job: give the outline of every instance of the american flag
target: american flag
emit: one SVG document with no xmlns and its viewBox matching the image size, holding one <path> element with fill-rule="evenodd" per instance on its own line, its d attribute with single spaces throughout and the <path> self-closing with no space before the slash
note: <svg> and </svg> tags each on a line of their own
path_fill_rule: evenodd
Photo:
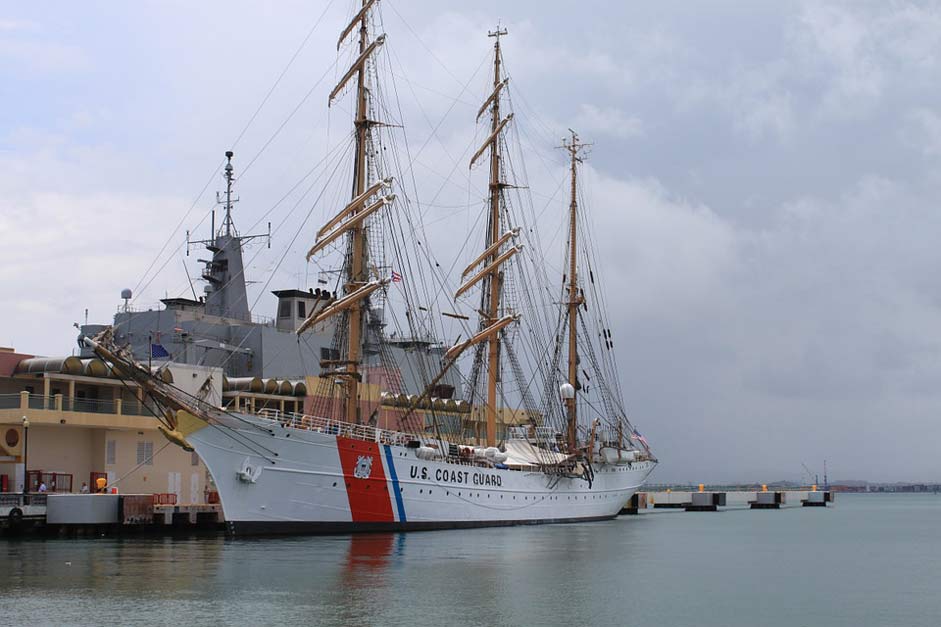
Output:
<svg viewBox="0 0 941 627">
<path fill-rule="evenodd" d="M 391 281 L 394 282 L 401 282 L 402 280 L 402 275 L 396 272 L 397 271 L 392 271 L 391 276 Z"/>
</svg>

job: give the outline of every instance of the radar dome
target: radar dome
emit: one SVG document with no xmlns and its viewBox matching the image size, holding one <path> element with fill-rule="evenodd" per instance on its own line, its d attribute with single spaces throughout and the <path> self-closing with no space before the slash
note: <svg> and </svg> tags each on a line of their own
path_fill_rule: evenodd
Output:
<svg viewBox="0 0 941 627">
<path fill-rule="evenodd" d="M 571 399 L 575 397 L 575 388 L 569 383 L 565 383 L 560 386 L 559 391 L 562 399 L 567 400 Z"/>
<path fill-rule="evenodd" d="M 121 291 L 121 298 L 127 300 L 132 298 L 132 290 L 128 288 L 126 288 Z"/>
</svg>

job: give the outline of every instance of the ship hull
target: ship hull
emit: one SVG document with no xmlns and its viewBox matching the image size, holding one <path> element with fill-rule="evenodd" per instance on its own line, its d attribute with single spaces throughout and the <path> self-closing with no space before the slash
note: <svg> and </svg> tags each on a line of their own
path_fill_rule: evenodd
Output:
<svg viewBox="0 0 941 627">
<path fill-rule="evenodd" d="M 317 534 L 424 530 L 597 521 L 615 517 L 656 465 L 652 460 L 627 464 L 593 464 L 594 480 L 553 476 L 538 471 L 514 470 L 418 458 L 416 449 L 378 436 L 372 441 L 336 433 L 293 427 L 260 417 L 240 414 L 230 426 L 208 425 L 186 436 L 209 469 L 218 490 L 228 530 L 235 535 L 283 534 Z"/>
</svg>

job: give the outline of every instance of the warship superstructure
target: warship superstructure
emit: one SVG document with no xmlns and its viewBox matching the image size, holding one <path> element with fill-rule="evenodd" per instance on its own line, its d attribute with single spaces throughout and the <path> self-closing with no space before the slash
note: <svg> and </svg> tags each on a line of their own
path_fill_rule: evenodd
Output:
<svg viewBox="0 0 941 627">
<path fill-rule="evenodd" d="M 298 329 L 305 320 L 337 299 L 336 292 L 321 288 L 272 290 L 277 302 L 271 316 L 253 315 L 250 311 L 242 248 L 253 239 L 270 238 L 269 234 L 239 235 L 233 215 L 235 174 L 232 151 L 227 151 L 224 171 L 225 191 L 219 198 L 223 218 L 218 228 L 213 217 L 209 239 L 191 241 L 187 232 L 187 253 L 191 246 L 203 246 L 211 256 L 202 262 L 203 295 L 198 296 L 194 287 L 192 298 L 174 297 L 161 299 L 162 307 L 136 307 L 127 303 L 133 297 L 129 290 L 124 291 L 125 304 L 119 307 L 111 325 L 85 324 L 80 327 L 81 337 L 91 337 L 107 328 L 112 328 L 114 343 L 127 349 L 136 360 L 158 366 L 174 363 L 218 369 L 224 380 L 215 383 L 226 391 L 232 381 L 235 388 L 243 385 L 246 379 L 268 381 L 302 381 L 319 375 L 337 353 L 334 343 L 335 322 L 330 320 L 297 334 Z M 396 390 L 405 394 L 421 394 L 428 372 L 436 371 L 446 347 L 426 332 L 407 337 L 385 337 L 386 361 L 396 364 Z M 366 311 L 363 382 L 381 384 L 387 373 L 378 347 L 384 324 L 382 308 Z M 460 382 L 455 373 L 449 373 L 439 388 L 448 399 L 460 397 Z M 81 358 L 95 356 L 92 349 L 80 341 Z M 258 393 L 282 391 L 263 384 Z M 289 397 L 295 392 L 284 389 Z"/>
</svg>

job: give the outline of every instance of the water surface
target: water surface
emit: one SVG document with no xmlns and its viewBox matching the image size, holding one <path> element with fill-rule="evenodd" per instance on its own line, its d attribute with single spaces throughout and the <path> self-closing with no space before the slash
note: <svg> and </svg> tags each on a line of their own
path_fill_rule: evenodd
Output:
<svg viewBox="0 0 941 627">
<path fill-rule="evenodd" d="M 533 625 L 864 626 L 941 624 L 941 540 L 941 495 L 840 495 L 835 507 L 762 511 L 734 510 L 715 513 L 657 512 L 603 523 L 395 534 L 252 540 L 213 538 L 173 539 L 0 540 L 0 617 L 9 625 L 258 624 L 387 625 Z"/>
</svg>

